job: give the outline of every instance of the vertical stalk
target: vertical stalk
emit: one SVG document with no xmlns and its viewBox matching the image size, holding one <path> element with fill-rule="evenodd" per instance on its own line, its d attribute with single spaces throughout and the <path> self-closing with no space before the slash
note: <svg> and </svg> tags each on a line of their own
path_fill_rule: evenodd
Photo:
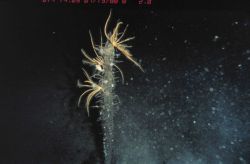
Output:
<svg viewBox="0 0 250 164">
<path fill-rule="evenodd" d="M 108 45 L 104 47 L 105 52 L 104 50 L 103 56 L 104 62 L 103 66 L 104 72 L 102 78 L 102 85 L 104 89 L 103 95 L 102 110 L 100 111 L 101 121 L 102 119 L 103 135 L 103 144 L 104 152 L 105 164 L 110 164 L 112 160 L 113 150 L 114 135 L 113 133 L 114 125 L 113 121 L 114 115 L 114 102 L 115 96 L 114 92 L 115 82 L 113 67 L 114 59 L 114 55 L 115 51 L 112 45 L 108 44 Z"/>
</svg>

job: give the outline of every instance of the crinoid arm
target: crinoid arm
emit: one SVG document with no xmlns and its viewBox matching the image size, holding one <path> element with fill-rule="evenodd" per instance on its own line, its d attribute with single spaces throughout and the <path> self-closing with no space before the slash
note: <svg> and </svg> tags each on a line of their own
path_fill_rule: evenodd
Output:
<svg viewBox="0 0 250 164">
<path fill-rule="evenodd" d="M 83 67 L 82 70 L 83 70 L 85 77 L 87 78 L 87 82 L 88 80 L 89 82 L 94 83 L 91 78 L 87 72 Z M 85 82 L 86 82 L 86 81 L 85 80 Z"/>
<path fill-rule="evenodd" d="M 85 58 L 89 60 L 88 61 L 82 60 L 85 62 L 92 64 L 95 62 L 93 60 L 82 48 L 81 51 Z"/>
<path fill-rule="evenodd" d="M 132 54 L 124 47 L 120 46 L 116 48 L 118 49 L 118 50 L 131 61 L 137 66 L 139 67 L 142 72 L 144 72 L 144 71 L 141 65 L 136 61 L 135 60 L 132 56 Z"/>
<path fill-rule="evenodd" d="M 120 36 L 117 41 L 119 42 L 121 40 L 125 33 L 128 27 L 128 23 L 121 34 L 120 32 L 119 34 Z"/>
<path fill-rule="evenodd" d="M 87 85 L 83 84 L 78 80 L 77 82 L 77 86 L 80 88 L 87 87 L 91 87 L 91 85 Z"/>
<path fill-rule="evenodd" d="M 93 98 L 100 90 L 101 89 L 96 89 L 94 90 L 88 95 L 85 106 L 86 106 L 87 112 L 89 117 L 89 107 L 90 103 Z"/>
<path fill-rule="evenodd" d="M 110 40 L 110 38 L 107 31 L 108 24 L 110 20 L 112 11 L 110 10 L 109 16 L 108 17 L 105 23 L 104 29 L 104 33 L 107 39 Z"/>
<path fill-rule="evenodd" d="M 121 69 L 115 64 L 112 65 L 120 72 L 122 80 L 122 84 L 124 84 L 124 75 Z"/>
<path fill-rule="evenodd" d="M 96 51 L 96 46 L 95 46 L 93 38 L 90 30 L 89 31 L 90 38 L 92 46 L 92 47 L 96 56 L 98 57 L 99 56 L 97 52 Z"/>
<path fill-rule="evenodd" d="M 85 92 L 81 94 L 78 100 L 78 107 L 80 107 L 80 104 L 83 96 L 89 92 L 93 90 L 94 89 L 89 89 L 85 91 Z"/>
</svg>

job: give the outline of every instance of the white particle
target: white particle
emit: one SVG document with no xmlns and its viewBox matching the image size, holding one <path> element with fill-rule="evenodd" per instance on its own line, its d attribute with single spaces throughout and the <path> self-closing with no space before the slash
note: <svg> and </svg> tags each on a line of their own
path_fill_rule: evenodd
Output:
<svg viewBox="0 0 250 164">
<path fill-rule="evenodd" d="M 214 88 L 210 87 L 209 90 L 211 92 L 215 91 L 214 90 Z"/>
<path fill-rule="evenodd" d="M 219 145 L 219 149 L 226 149 L 226 146 L 225 145 L 221 145 L 220 147 Z"/>
<path fill-rule="evenodd" d="M 168 115 L 171 115 L 172 114 L 171 110 L 168 110 Z"/>
<path fill-rule="evenodd" d="M 243 157 L 239 157 L 239 158 L 240 161 L 244 161 L 244 158 Z"/>
<path fill-rule="evenodd" d="M 248 54 L 250 54 L 250 49 L 247 49 L 245 53 Z"/>
<path fill-rule="evenodd" d="M 196 124 L 196 122 L 197 121 L 193 120 L 193 124 Z"/>
<path fill-rule="evenodd" d="M 156 41 L 159 39 L 156 37 L 153 39 Z"/>
<path fill-rule="evenodd" d="M 230 106 L 234 106 L 235 104 L 236 103 L 232 102 L 231 101 Z M 237 91 L 236 90 L 236 92 L 237 92 Z"/>
<path fill-rule="evenodd" d="M 218 34 L 217 36 L 216 34 L 213 39 L 214 42 L 216 42 L 219 38 Z"/>
<path fill-rule="evenodd" d="M 130 80 L 133 81 L 133 77 L 131 77 Z"/>
<path fill-rule="evenodd" d="M 242 68 L 242 64 L 238 64 L 239 69 L 241 66 Z"/>
<path fill-rule="evenodd" d="M 212 107 L 212 113 L 215 114 L 216 108 L 214 107 Z"/>
<path fill-rule="evenodd" d="M 166 59 L 166 57 L 164 57 L 163 56 L 162 61 L 165 61 Z"/>
<path fill-rule="evenodd" d="M 209 72 L 209 69 L 206 67 L 203 69 L 207 72 Z"/>
<path fill-rule="evenodd" d="M 161 116 L 166 114 L 163 112 L 160 113 Z"/>
<path fill-rule="evenodd" d="M 237 24 L 240 22 L 236 21 L 234 23 L 235 25 L 239 25 Z"/>
</svg>

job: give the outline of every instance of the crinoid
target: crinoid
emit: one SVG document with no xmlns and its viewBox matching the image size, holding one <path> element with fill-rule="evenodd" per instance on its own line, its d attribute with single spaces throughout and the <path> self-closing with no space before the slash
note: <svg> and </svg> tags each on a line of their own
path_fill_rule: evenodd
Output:
<svg viewBox="0 0 250 164">
<path fill-rule="evenodd" d="M 92 47 L 96 56 L 95 58 L 91 58 L 82 48 L 81 51 L 87 60 L 83 60 L 83 63 L 89 64 L 90 65 L 95 66 L 96 70 L 100 71 L 101 72 L 105 71 L 103 69 L 104 60 L 103 62 L 103 57 L 96 52 L 96 46 L 94 44 L 93 38 L 91 32 L 89 31 L 91 41 Z"/>
<path fill-rule="evenodd" d="M 101 72 L 105 71 L 103 69 L 103 58 L 100 56 L 95 57 L 97 58 L 91 58 L 82 48 L 81 51 L 87 60 L 83 60 L 83 63 L 89 64 L 90 65 L 95 66 L 95 69 Z"/>
<path fill-rule="evenodd" d="M 81 94 L 78 101 L 78 106 L 80 106 L 81 100 L 84 95 L 88 93 L 88 94 L 85 106 L 86 106 L 87 112 L 89 117 L 89 107 L 90 103 L 93 98 L 93 97 L 102 92 L 103 92 L 103 88 L 99 85 L 94 82 L 93 81 L 85 69 L 82 69 L 87 79 L 87 80 L 84 81 L 85 84 L 80 83 L 79 79 L 77 85 L 80 88 L 86 87 L 90 89 L 88 89 Z"/>
<path fill-rule="evenodd" d="M 110 42 L 113 46 L 114 47 L 118 50 L 127 58 L 131 61 L 137 66 L 144 72 L 143 68 L 142 67 L 133 57 L 133 55 L 129 52 L 128 48 L 133 47 L 125 44 L 124 43 L 131 40 L 135 38 L 136 37 L 129 37 L 125 39 L 123 39 L 123 37 L 127 29 L 128 25 L 126 25 L 125 30 L 124 28 L 123 32 L 119 33 L 119 27 L 124 23 L 122 22 L 117 22 L 117 23 L 112 33 L 108 33 L 107 31 L 109 20 L 110 22 L 111 14 L 111 10 L 110 13 L 106 21 L 104 28 L 104 33 L 106 37 Z"/>
<path fill-rule="evenodd" d="M 87 63 L 88 64 L 93 65 L 97 68 L 95 69 L 101 72 L 104 72 L 104 63 L 105 65 L 103 55 L 106 55 L 104 54 L 108 52 L 105 52 L 105 47 L 103 47 L 103 45 L 102 34 L 101 37 L 100 45 L 95 45 L 93 39 L 91 32 L 89 31 L 92 47 L 96 56 L 96 58 L 91 59 L 91 57 L 89 57 L 89 56 L 83 49 L 81 50 L 84 55 L 88 60 L 88 61 L 83 60 L 83 63 Z M 121 69 L 113 62 L 114 63 L 110 63 L 111 67 L 112 67 L 116 68 L 121 75 L 122 81 L 123 84 L 124 82 L 124 75 Z"/>
</svg>

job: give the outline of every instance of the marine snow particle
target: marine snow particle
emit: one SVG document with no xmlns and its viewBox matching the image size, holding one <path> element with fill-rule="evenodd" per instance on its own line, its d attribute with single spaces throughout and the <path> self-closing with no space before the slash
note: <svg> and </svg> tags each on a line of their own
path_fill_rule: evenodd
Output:
<svg viewBox="0 0 250 164">
<path fill-rule="evenodd" d="M 214 88 L 210 87 L 209 90 L 211 92 L 215 91 L 214 90 Z"/>
<path fill-rule="evenodd" d="M 206 67 L 203 69 L 207 72 L 209 72 L 209 69 Z"/>
<path fill-rule="evenodd" d="M 215 42 L 220 38 L 218 35 L 215 35 L 213 39 L 214 43 Z"/>
<path fill-rule="evenodd" d="M 238 25 L 239 23 L 240 22 L 236 21 L 232 24 Z"/>
<path fill-rule="evenodd" d="M 239 157 L 240 162 L 241 161 L 245 161 L 243 157 Z"/>
<path fill-rule="evenodd" d="M 166 114 L 164 113 L 166 112 L 161 112 L 160 114 L 161 116 Z"/>
</svg>

